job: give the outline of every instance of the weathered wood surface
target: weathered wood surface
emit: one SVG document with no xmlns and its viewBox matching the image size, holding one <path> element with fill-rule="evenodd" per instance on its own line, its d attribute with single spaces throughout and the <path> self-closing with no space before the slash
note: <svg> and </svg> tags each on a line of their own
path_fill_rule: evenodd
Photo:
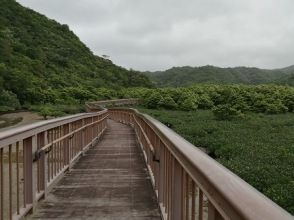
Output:
<svg viewBox="0 0 294 220">
<path fill-rule="evenodd" d="M 39 203 L 33 215 L 27 218 L 32 219 L 109 219 L 113 220 L 118 219 L 122 220 L 126 219 L 130 220 L 134 219 L 143 220 L 161 219 L 159 210 L 155 196 L 143 157 L 143 155 L 136 140 L 135 133 L 131 127 L 108 120 L 109 126 L 101 142 L 97 145 L 89 150 L 59 182 L 45 199 Z"/>
</svg>

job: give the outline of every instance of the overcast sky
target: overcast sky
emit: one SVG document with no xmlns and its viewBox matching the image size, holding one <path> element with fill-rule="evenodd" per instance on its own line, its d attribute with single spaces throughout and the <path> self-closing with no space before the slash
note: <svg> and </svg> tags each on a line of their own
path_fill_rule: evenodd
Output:
<svg viewBox="0 0 294 220">
<path fill-rule="evenodd" d="M 294 64 L 294 0 L 16 0 L 19 2 L 63 24 L 67 24 L 92 51 L 98 55 L 107 54 L 114 63 L 122 66 L 139 70 L 162 70 L 176 66 L 198 66 L 210 64 L 223 67 L 232 66 L 253 66 L 265 68 L 272 68 L 283 67 Z"/>
</svg>

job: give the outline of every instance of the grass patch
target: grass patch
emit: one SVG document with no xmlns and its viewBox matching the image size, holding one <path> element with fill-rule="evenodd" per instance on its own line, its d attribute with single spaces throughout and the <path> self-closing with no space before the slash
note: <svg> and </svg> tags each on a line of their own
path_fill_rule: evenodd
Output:
<svg viewBox="0 0 294 220">
<path fill-rule="evenodd" d="M 238 175 L 247 182 L 294 215 L 294 117 L 293 113 L 273 115 L 256 114 L 254 113 L 246 115 L 244 118 L 234 119 L 229 121 L 221 120 L 216 120 L 211 110 L 202 110 L 190 112 L 161 110 L 154 110 L 139 108 L 140 111 L 148 114 L 156 118 L 174 130 L 196 146 L 207 148 L 210 153 L 215 159 Z"/>
</svg>

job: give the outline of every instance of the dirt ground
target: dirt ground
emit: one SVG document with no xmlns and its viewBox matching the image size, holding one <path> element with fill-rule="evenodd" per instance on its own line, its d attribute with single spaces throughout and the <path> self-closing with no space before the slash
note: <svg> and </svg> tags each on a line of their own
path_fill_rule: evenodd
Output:
<svg viewBox="0 0 294 220">
<path fill-rule="evenodd" d="M 39 121 L 43 120 L 42 116 L 41 116 L 34 112 L 18 112 L 16 113 L 10 113 L 1 115 L 2 118 L 15 118 L 22 117 L 22 121 L 21 121 L 18 123 L 11 126 L 6 127 L 2 128 L 0 128 L 0 132 L 13 128 L 29 124 Z"/>
</svg>

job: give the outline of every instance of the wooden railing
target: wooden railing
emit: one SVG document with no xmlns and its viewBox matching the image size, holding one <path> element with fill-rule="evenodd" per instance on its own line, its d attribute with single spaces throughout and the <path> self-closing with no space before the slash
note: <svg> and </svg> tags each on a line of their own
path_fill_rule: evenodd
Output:
<svg viewBox="0 0 294 220">
<path fill-rule="evenodd" d="M 104 109 L 110 107 L 125 106 L 136 105 L 140 103 L 140 99 L 130 98 L 132 99 L 123 99 L 107 100 L 92 102 L 87 102 L 86 105 L 86 111 L 89 112 L 96 112 Z"/>
<path fill-rule="evenodd" d="M 217 162 L 167 127 L 151 117 L 133 109 L 115 108 L 92 113 L 79 114 L 52 120 L 41 122 L 0 133 L 0 220 L 7 219 L 18 219 L 33 209 L 39 199 L 46 196 L 52 186 L 86 149 L 90 146 L 102 135 L 106 128 L 106 120 L 108 116 L 114 120 L 133 126 L 137 135 L 138 140 L 142 148 L 161 210 L 164 219 L 171 220 L 187 220 L 204 219 L 215 220 L 220 219 L 245 220 L 293 220 L 292 216 L 276 204 Z M 91 111 L 97 111 L 98 104 L 93 104 Z M 120 105 L 122 101 L 116 100 Z"/>
<path fill-rule="evenodd" d="M 293 216 L 266 197 L 226 168 L 214 160 L 170 129 L 158 121 L 147 115 L 139 113 L 136 109 L 117 109 L 109 109 L 109 114 L 111 119 L 133 126 L 135 130 L 140 144 L 143 150 L 145 157 L 152 179 L 164 219 L 171 220 L 191 220 L 200 219 L 217 220 L 221 219 L 244 220 L 293 220 Z"/>
<path fill-rule="evenodd" d="M 76 160 L 79 156 L 101 136 L 106 128 L 106 119 L 108 115 L 107 109 L 96 113 L 86 113 L 40 122 L 25 126 L 5 131 L 0 133 L 0 220 L 9 219 L 18 219 L 26 214 L 33 209 L 39 199 L 48 193 L 49 189 Z"/>
</svg>

